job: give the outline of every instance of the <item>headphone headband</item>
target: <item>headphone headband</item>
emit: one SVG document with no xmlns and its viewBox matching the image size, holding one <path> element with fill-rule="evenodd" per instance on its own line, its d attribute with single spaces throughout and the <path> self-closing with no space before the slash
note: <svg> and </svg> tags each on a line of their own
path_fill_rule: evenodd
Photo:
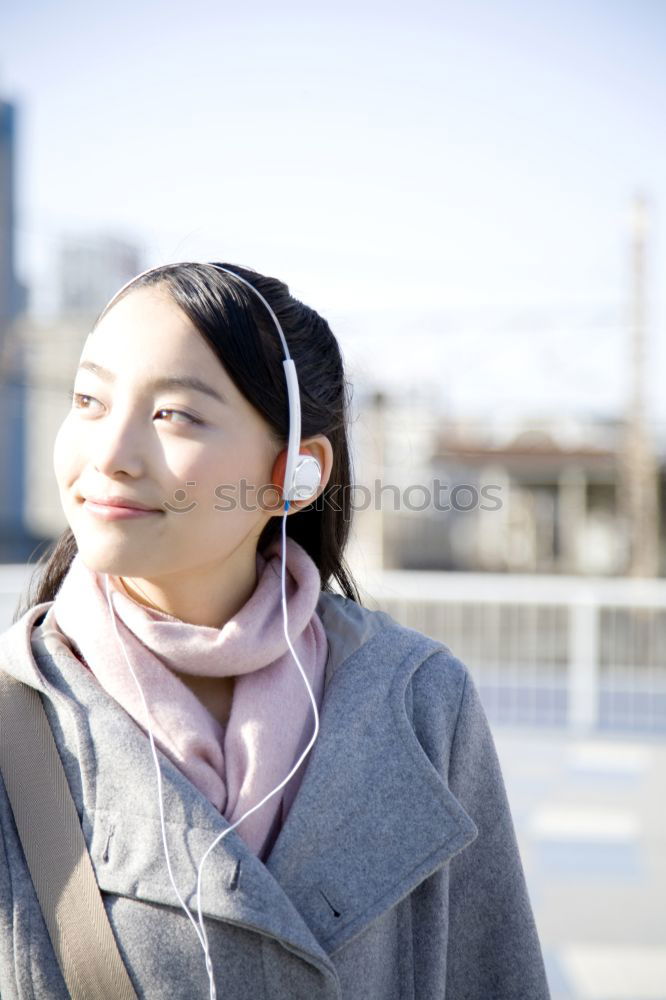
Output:
<svg viewBox="0 0 666 1000">
<path fill-rule="evenodd" d="M 287 386 L 289 409 L 289 428 L 286 464 L 282 491 L 287 511 L 291 500 L 302 498 L 303 492 L 313 485 L 313 467 L 311 463 L 298 465 L 301 434 L 301 418 L 300 393 L 295 365 L 290 355 L 285 335 L 274 311 L 264 296 L 249 281 L 230 269 L 212 262 L 181 261 L 172 263 L 177 266 L 192 265 L 210 267 L 228 274 L 248 287 L 263 303 L 275 325 L 282 344 L 285 357 L 283 363 Z M 117 291 L 104 308 L 103 313 L 107 311 L 121 294 L 140 278 L 164 266 L 158 265 L 141 272 L 128 281 Z M 319 464 L 313 457 L 308 456 L 314 461 L 321 472 Z M 316 484 L 314 489 L 309 495 L 316 491 Z"/>
</svg>

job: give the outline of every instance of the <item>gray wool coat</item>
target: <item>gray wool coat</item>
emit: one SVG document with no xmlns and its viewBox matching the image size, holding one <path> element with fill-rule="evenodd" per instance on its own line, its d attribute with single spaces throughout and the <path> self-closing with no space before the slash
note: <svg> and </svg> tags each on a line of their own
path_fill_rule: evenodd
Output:
<svg viewBox="0 0 666 1000">
<path fill-rule="evenodd" d="M 507 797 L 491 732 L 470 672 L 442 643 L 338 595 L 322 592 L 317 608 L 327 633 L 329 652 L 318 739 L 304 763 L 304 780 L 265 865 L 234 830 L 220 841 L 204 865 L 202 900 L 218 996 L 227 1000 L 548 1000 L 550 993 Z M 0 636 L 0 667 L 39 690 L 61 755 L 112 929 L 138 997 L 154 1000 L 191 1000 L 210 996 L 204 957 L 195 930 L 176 899 L 164 860 L 154 764 L 147 735 L 42 622 L 50 603 L 37 604 Z M 35 894 L 4 787 L 0 781 L 0 1000 L 66 1000 L 68 995 Z M 181 894 L 196 917 L 196 866 L 211 841 L 230 824 L 159 749 L 171 863 Z"/>
</svg>

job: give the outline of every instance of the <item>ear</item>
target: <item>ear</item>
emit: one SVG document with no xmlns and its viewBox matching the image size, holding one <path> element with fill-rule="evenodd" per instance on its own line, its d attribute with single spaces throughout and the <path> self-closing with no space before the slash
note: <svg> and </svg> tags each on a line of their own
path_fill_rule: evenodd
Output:
<svg viewBox="0 0 666 1000">
<path fill-rule="evenodd" d="M 274 463 L 270 481 L 277 489 L 282 489 L 284 482 L 284 476 L 286 465 L 287 449 L 283 448 L 279 453 L 276 458 Z"/>
<path fill-rule="evenodd" d="M 322 434 L 312 438 L 302 440 L 299 450 L 299 454 L 309 454 L 316 458 L 321 468 L 322 472 L 320 483 L 317 493 L 312 497 L 306 500 L 292 502 L 288 513 L 295 512 L 301 507 L 306 506 L 314 502 L 324 489 L 331 475 L 333 460 L 333 452 L 329 439 Z M 284 448 L 278 455 L 274 463 L 270 481 L 277 489 L 281 499 L 283 489 L 287 455 L 287 448 Z M 282 511 L 284 504 L 280 499 L 278 510 Z"/>
</svg>

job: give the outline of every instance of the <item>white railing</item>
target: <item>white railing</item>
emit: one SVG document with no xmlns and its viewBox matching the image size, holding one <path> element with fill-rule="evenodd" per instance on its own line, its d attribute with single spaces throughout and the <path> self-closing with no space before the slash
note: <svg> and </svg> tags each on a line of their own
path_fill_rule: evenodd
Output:
<svg viewBox="0 0 666 1000">
<path fill-rule="evenodd" d="M 390 570 L 356 573 L 365 605 L 385 609 L 398 621 L 444 642 L 471 670 L 490 719 L 495 723 L 564 727 L 583 732 L 599 730 L 666 734 L 666 580 L 641 580 L 534 575 L 486 574 Z M 30 570 L 24 566 L 0 566 L 0 630 L 9 627 L 20 594 L 28 581 Z"/>
<path fill-rule="evenodd" d="M 34 567 L 28 567 L 22 564 L 0 564 L 0 631 L 4 630 L 10 626 L 19 599 L 28 583 Z"/>
<path fill-rule="evenodd" d="M 366 573 L 359 577 L 365 604 L 387 610 L 396 620 L 444 642 L 471 669 L 490 719 L 498 723 L 563 726 L 582 732 L 600 730 L 666 734 L 666 581 L 531 575 L 461 573 L 387 570 Z"/>
</svg>

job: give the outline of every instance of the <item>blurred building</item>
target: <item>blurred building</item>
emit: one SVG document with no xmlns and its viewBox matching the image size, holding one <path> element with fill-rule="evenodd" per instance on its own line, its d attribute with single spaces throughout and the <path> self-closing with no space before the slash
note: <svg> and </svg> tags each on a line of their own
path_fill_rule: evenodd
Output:
<svg viewBox="0 0 666 1000">
<path fill-rule="evenodd" d="M 61 238 L 57 264 L 60 311 L 61 315 L 86 315 L 94 319 L 115 292 L 142 269 L 140 265 L 140 253 L 136 245 L 127 240 L 108 234 L 94 233 L 89 235 L 67 234 Z"/>
<path fill-rule="evenodd" d="M 15 105 L 0 99 L 0 328 L 4 334 L 7 326 L 17 316 L 24 312 L 27 305 L 27 290 L 19 281 L 16 274 L 16 242 L 15 238 L 16 196 L 15 178 L 16 142 L 16 131 L 17 113 Z"/>
<path fill-rule="evenodd" d="M 371 505 L 362 497 L 362 509 L 355 513 L 359 545 L 373 566 L 391 569 L 413 569 L 621 576 L 629 572 L 631 561 L 631 532 L 622 490 L 625 471 L 626 424 L 621 420 L 592 422 L 570 418 L 494 424 L 490 421 L 454 421 L 431 406 L 420 407 L 412 400 L 376 395 L 367 397 L 354 430 L 359 446 L 358 478 L 372 493 Z M 666 575 L 666 454 L 663 447 L 656 457 L 660 515 L 650 542 L 657 554 L 655 562 L 660 575 Z"/>
<path fill-rule="evenodd" d="M 0 99 L 0 561 L 21 561 L 32 548 L 33 542 L 24 528 L 22 515 L 25 499 L 26 398 L 23 349 L 16 326 L 18 320 L 25 312 L 27 305 L 27 288 L 18 280 L 16 266 L 16 178 L 17 110 L 15 104 Z"/>
<path fill-rule="evenodd" d="M 27 383 L 27 429 L 25 466 L 26 482 L 24 513 L 24 522 L 31 535 L 48 540 L 56 538 L 67 525 L 61 506 L 53 466 L 53 450 L 56 434 L 71 405 L 69 396 L 77 363 L 90 326 L 89 317 L 81 316 L 75 318 L 71 316 L 51 322 L 40 322 L 27 318 L 21 327 L 21 336 L 24 346 Z"/>
<path fill-rule="evenodd" d="M 621 424 L 573 425 L 559 422 L 531 425 L 526 420 L 526 426 L 506 440 L 493 440 L 460 428 L 441 432 L 430 460 L 434 475 L 458 488 L 449 523 L 449 538 L 446 554 L 452 567 L 483 570 L 604 575 L 625 573 L 628 556 L 627 525 L 619 505 Z M 430 538 L 429 552 L 437 550 Z"/>
</svg>

